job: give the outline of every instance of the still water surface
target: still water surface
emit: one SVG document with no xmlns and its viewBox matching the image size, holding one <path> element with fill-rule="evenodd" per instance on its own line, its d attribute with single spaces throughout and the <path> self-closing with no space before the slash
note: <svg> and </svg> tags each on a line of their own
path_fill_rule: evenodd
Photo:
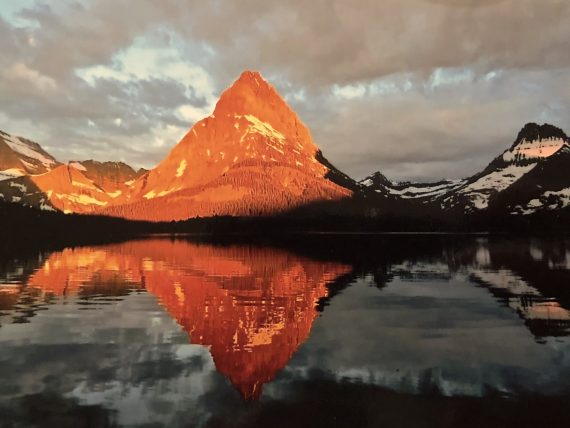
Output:
<svg viewBox="0 0 570 428">
<path fill-rule="evenodd" d="M 565 426 L 570 385 L 570 241 L 427 237 L 380 238 L 361 244 L 358 237 L 342 243 L 330 238 L 325 243 L 290 246 L 247 244 L 212 244 L 184 239 L 151 238 L 100 246 L 68 248 L 0 261 L 0 426 L 478 426 L 485 423 L 489 426 Z"/>
</svg>

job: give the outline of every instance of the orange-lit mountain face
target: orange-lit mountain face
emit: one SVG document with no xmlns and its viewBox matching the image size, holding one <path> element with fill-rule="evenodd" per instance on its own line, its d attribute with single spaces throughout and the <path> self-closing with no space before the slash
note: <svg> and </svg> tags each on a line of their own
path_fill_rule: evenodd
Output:
<svg viewBox="0 0 570 428">
<path fill-rule="evenodd" d="M 106 162 L 85 161 L 81 162 L 71 162 L 66 165 L 60 165 L 44 174 L 30 177 L 32 181 L 41 191 L 47 195 L 52 206 L 66 213 L 96 213 L 104 207 L 115 205 L 129 199 L 131 189 L 129 185 L 138 177 L 146 171 L 142 170 L 136 171 L 126 164 L 119 162 Z"/>
<path fill-rule="evenodd" d="M 153 170 L 136 172 L 121 162 L 71 162 L 65 165 L 57 163 L 36 144 L 2 133 L 9 144 L 0 145 L 0 184 L 0 198 L 46 209 L 56 209 L 70 213 L 104 214 L 131 219 L 158 221 L 180 220 L 200 216 L 226 215 L 241 216 L 273 214 L 318 201 L 337 200 L 350 196 L 353 192 L 327 178 L 332 166 L 328 165 L 313 142 L 309 131 L 296 114 L 270 85 L 257 72 L 244 72 L 234 84 L 222 94 L 212 115 L 196 123 L 187 134 Z M 34 171 L 27 169 L 26 165 L 34 166 Z"/>
<path fill-rule="evenodd" d="M 212 115 L 196 123 L 188 133 L 160 164 L 133 183 L 130 201 L 104 209 L 104 213 L 132 219 L 159 220 L 178 220 L 199 216 L 272 214 L 316 201 L 340 199 L 349 196 L 352 192 L 325 178 L 330 169 L 318 160 L 318 149 L 314 144 L 308 130 L 296 114 L 279 95 L 257 72 L 244 72 L 236 82 L 222 94 Z"/>
<path fill-rule="evenodd" d="M 123 162 L 74 161 L 64 164 L 57 161 L 36 143 L 21 137 L 17 137 L 0 131 L 0 201 L 16 202 L 26 206 L 30 206 L 46 210 L 58 210 L 68 213 L 95 213 L 103 208 L 129 199 L 130 187 L 134 180 L 147 171 L 142 169 L 136 171 Z"/>
<path fill-rule="evenodd" d="M 208 346 L 218 371 L 226 376 L 247 400 L 260 397 L 263 384 L 271 380 L 288 362 L 296 350 L 308 337 L 317 313 L 315 306 L 318 300 L 327 295 L 327 284 L 349 272 L 349 266 L 330 262 L 317 262 L 275 249 L 244 246 L 220 247 L 193 244 L 182 241 L 153 240 L 149 241 L 135 241 L 102 247 L 69 249 L 51 255 L 34 275 L 30 277 L 27 286 L 55 295 L 80 295 L 117 293 L 121 290 L 144 287 L 158 298 L 163 306 L 188 334 L 192 343 Z"/>
</svg>

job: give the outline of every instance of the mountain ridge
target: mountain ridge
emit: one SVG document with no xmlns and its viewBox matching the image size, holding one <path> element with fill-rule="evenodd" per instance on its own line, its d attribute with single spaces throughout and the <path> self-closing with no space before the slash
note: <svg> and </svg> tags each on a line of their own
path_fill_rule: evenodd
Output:
<svg viewBox="0 0 570 428">
<path fill-rule="evenodd" d="M 69 213 L 94 214 L 149 221 L 181 221 L 189 218 L 223 216 L 250 217 L 329 213 L 348 217 L 411 216 L 456 217 L 483 214 L 524 216 L 543 211 L 563 210 L 570 206 L 570 181 L 563 173 L 570 164 L 570 140 L 563 130 L 550 124 L 527 123 L 521 129 L 512 143 L 480 172 L 460 180 L 443 180 L 433 183 L 393 182 L 379 171 L 358 182 L 342 172 L 329 162 L 313 140 L 310 131 L 277 91 L 258 72 L 245 71 L 221 95 L 211 115 L 195 123 L 184 136 L 154 168 L 136 170 L 123 162 L 73 161 L 60 163 L 37 143 L 0 131 L 0 200 Z"/>
</svg>

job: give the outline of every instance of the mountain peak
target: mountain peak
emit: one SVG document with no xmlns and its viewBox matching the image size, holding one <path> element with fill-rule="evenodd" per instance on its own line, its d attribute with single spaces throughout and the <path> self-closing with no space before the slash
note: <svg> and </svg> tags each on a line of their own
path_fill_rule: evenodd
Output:
<svg viewBox="0 0 570 428">
<path fill-rule="evenodd" d="M 262 76 L 260 72 L 253 70 L 244 70 L 240 75 L 238 79 L 236 80 L 241 81 L 260 81 L 266 82 L 264 78 Z"/>
<path fill-rule="evenodd" d="M 540 125 L 536 123 L 531 122 L 524 125 L 524 126 L 519 133 L 516 140 L 513 145 L 513 147 L 517 145 L 524 140 L 527 141 L 534 141 L 550 139 L 560 139 L 565 141 L 569 139 L 562 129 L 547 123 Z"/>
<path fill-rule="evenodd" d="M 259 92 L 265 90 L 271 89 L 275 92 L 271 85 L 263 77 L 260 72 L 247 70 L 241 73 L 240 75 L 233 83 L 224 93 L 229 92 L 230 94 L 235 92 L 239 92 L 244 90 L 249 89 L 255 92 Z"/>
<path fill-rule="evenodd" d="M 250 114 L 258 117 L 262 120 L 267 121 L 269 115 L 273 112 L 277 112 L 281 117 L 284 113 L 288 116 L 294 113 L 275 89 L 262 76 L 259 72 L 253 71 L 244 71 L 232 85 L 223 92 L 218 102 L 214 111 L 214 116 L 229 115 L 241 115 Z"/>
<path fill-rule="evenodd" d="M 131 206 L 110 213 L 131 218 L 159 220 L 185 219 L 194 216 L 225 215 L 265 215 L 281 212 L 314 202 L 341 199 L 351 195 L 354 183 L 328 163 L 314 143 L 308 129 L 280 95 L 257 71 L 245 71 L 222 94 L 212 115 L 197 122 L 161 163 L 135 182 L 131 188 Z M 164 200 L 173 201 L 166 208 Z"/>
<path fill-rule="evenodd" d="M 527 162 L 530 160 L 536 160 L 548 158 L 564 147 L 568 145 L 568 138 L 562 129 L 546 123 L 542 125 L 535 123 L 527 123 L 521 130 L 511 148 L 505 151 L 501 157 L 503 161 L 508 163 Z"/>
<path fill-rule="evenodd" d="M 378 171 L 360 181 L 360 184 L 364 185 L 368 187 L 373 186 L 371 187 L 392 186 L 393 183 L 388 179 L 388 178 Z"/>
</svg>

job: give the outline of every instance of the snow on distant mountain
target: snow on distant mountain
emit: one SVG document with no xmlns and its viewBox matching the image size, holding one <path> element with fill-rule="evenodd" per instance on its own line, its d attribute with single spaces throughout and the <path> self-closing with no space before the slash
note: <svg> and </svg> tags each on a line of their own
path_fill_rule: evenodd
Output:
<svg viewBox="0 0 570 428">
<path fill-rule="evenodd" d="M 4 176 L 18 176 L 26 174 L 39 174 L 47 172 L 56 166 L 59 163 L 37 143 L 20 137 L 14 136 L 0 130 L 0 173 Z"/>
<path fill-rule="evenodd" d="M 542 209 L 550 209 L 563 208 L 570 205 L 570 179 L 566 178 L 565 171 L 570 165 L 570 142 L 564 131 L 549 124 L 540 125 L 529 122 L 520 132 L 512 146 L 495 159 L 480 173 L 462 180 L 446 180 L 435 183 L 395 183 L 377 173 L 360 182 L 366 188 L 384 196 L 390 196 L 397 199 L 408 199 L 417 200 L 423 204 L 431 204 L 443 211 L 452 211 L 465 214 L 478 212 L 489 209 L 501 210 L 513 214 L 530 214 Z M 519 183 L 527 183 L 526 188 L 522 187 Z"/>
<path fill-rule="evenodd" d="M 529 122 L 520 132 L 513 145 L 500 156 L 495 159 L 483 172 L 471 178 L 451 196 L 442 199 L 442 208 L 451 208 L 461 204 L 465 204 L 464 211 L 469 212 L 488 208 L 494 197 L 498 194 L 506 190 L 532 171 L 539 165 L 547 164 L 560 153 L 569 147 L 568 137 L 558 128 L 547 124 L 539 125 Z M 559 171 L 561 178 L 563 171 Z"/>
<path fill-rule="evenodd" d="M 18 177 L 24 176 L 25 174 L 21 169 L 15 168 L 11 168 L 0 172 L 0 181 L 11 179 Z"/>
<path fill-rule="evenodd" d="M 425 183 L 399 182 L 391 181 L 378 172 L 360 182 L 361 185 L 378 193 L 404 199 L 419 199 L 432 200 L 453 190 L 464 184 L 466 180 L 444 180 L 433 183 Z"/>
<path fill-rule="evenodd" d="M 23 174 L 24 175 L 15 175 L 4 178 L 0 177 L 0 201 L 16 203 L 26 206 L 34 207 L 43 210 L 55 211 L 56 210 L 50 202 L 48 196 L 32 181 L 31 176 Z"/>
</svg>

